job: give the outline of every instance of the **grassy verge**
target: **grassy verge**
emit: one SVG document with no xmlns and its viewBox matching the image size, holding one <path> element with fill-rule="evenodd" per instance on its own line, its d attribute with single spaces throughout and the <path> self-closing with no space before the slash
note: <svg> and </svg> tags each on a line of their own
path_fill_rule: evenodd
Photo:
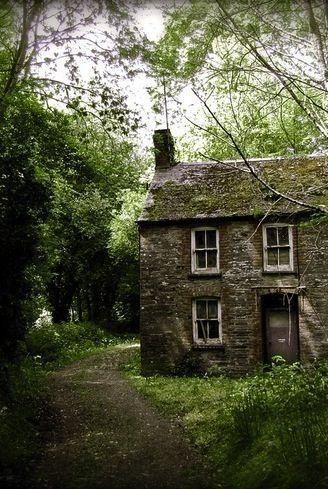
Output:
<svg viewBox="0 0 328 489">
<path fill-rule="evenodd" d="M 136 356 L 130 364 L 125 366 L 125 372 L 130 381 L 144 396 L 148 397 L 166 414 L 179 419 L 194 444 L 208 457 L 213 468 L 230 489 L 322 489 L 328 487 L 328 364 L 324 362 L 308 369 L 296 363 L 292 366 L 278 365 L 266 372 L 260 372 L 242 379 L 199 377 L 167 377 L 159 376 L 144 378 L 140 376 L 139 360 Z"/>
<path fill-rule="evenodd" d="M 53 414 L 49 411 L 47 380 L 48 374 L 54 370 L 81 358 L 104 351 L 122 343 L 129 343 L 137 340 L 133 335 L 118 336 L 112 335 L 100 328 L 90 323 L 80 323 L 78 324 L 61 324 L 57 325 L 45 324 L 32 328 L 28 333 L 25 341 L 21 346 L 20 354 L 15 362 L 5 366 L 8 382 L 5 390 L 0 393 L 0 487 L 4 489 L 24 488 L 29 472 L 33 467 L 34 462 L 40 455 L 44 441 L 43 432 L 44 428 L 49 429 L 49 425 L 43 426 L 45 418 L 48 424 Z"/>
</svg>

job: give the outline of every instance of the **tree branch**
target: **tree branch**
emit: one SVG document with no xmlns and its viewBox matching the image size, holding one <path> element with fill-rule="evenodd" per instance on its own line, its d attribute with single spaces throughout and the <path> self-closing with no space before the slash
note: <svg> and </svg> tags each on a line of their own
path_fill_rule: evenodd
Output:
<svg viewBox="0 0 328 489">
<path fill-rule="evenodd" d="M 202 99 L 198 93 L 193 89 L 193 92 L 197 98 L 201 101 L 204 106 L 215 122 L 231 141 L 235 149 L 240 156 L 242 160 L 252 176 L 264 187 L 268 190 L 274 195 L 278 197 L 282 198 L 292 203 L 320 214 L 328 215 L 328 211 L 327 211 L 320 207 L 301 201 L 290 196 L 277 190 L 269 184 L 259 176 L 252 165 L 251 165 L 246 156 L 236 141 L 231 133 L 225 128 L 211 109 L 207 104 L 206 100 Z"/>
<path fill-rule="evenodd" d="M 276 77 L 297 104 L 303 111 L 312 122 L 319 131 L 328 139 L 328 129 L 319 122 L 315 114 L 308 110 L 286 80 L 284 75 L 264 58 L 256 47 L 251 43 L 246 35 L 240 31 L 235 21 L 226 9 L 222 6 L 222 2 L 215 0 L 219 8 L 233 27 L 233 32 L 237 37 L 239 33 L 242 44 L 248 47 L 251 51 L 253 55 L 259 62 L 265 68 Z"/>
</svg>

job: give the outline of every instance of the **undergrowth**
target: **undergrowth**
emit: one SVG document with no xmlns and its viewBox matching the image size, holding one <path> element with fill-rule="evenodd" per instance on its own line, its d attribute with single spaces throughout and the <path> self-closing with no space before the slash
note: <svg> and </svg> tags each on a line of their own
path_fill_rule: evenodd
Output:
<svg viewBox="0 0 328 489">
<path fill-rule="evenodd" d="M 171 377 L 157 376 L 146 378 L 140 376 L 139 358 L 135 357 L 125 368 L 126 374 L 135 387 L 144 395 L 150 398 L 165 413 L 178 419 L 193 442 L 210 461 L 213 469 L 230 489 L 322 489 L 328 487 L 328 363 L 323 362 L 306 368 L 298 363 L 291 365 L 279 364 L 266 371 L 261 371 L 240 379 L 232 379 L 225 377 Z"/>
<path fill-rule="evenodd" d="M 113 335 L 91 323 L 69 323 L 56 324 L 42 323 L 29 330 L 14 362 L 2 364 L 2 371 L 5 372 L 6 383 L 0 387 L 0 487 L 3 489 L 26 488 L 28 476 L 41 452 L 44 441 L 43 430 L 49 430 L 49 423 L 55 422 L 54 413 L 50 412 L 49 393 L 47 386 L 47 377 L 50 372 L 73 361 L 105 350 L 116 345 L 137 340 L 133 335 Z"/>
</svg>

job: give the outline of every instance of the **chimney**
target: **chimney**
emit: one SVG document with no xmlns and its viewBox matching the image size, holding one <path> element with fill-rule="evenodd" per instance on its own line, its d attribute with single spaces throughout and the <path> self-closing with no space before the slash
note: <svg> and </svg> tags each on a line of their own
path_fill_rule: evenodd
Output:
<svg viewBox="0 0 328 489">
<path fill-rule="evenodd" d="M 156 168 L 167 168 L 172 166 L 175 164 L 174 159 L 174 143 L 173 138 L 169 129 L 159 129 L 154 132 L 153 138 L 155 153 L 155 160 Z"/>
</svg>

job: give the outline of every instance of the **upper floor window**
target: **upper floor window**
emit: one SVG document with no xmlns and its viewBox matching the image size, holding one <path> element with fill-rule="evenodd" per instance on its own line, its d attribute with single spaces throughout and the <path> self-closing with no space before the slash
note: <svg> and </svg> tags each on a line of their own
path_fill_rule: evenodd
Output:
<svg viewBox="0 0 328 489">
<path fill-rule="evenodd" d="M 264 251 L 263 255 L 264 263 L 264 270 L 269 271 L 293 271 L 293 254 L 292 231 L 292 226 L 284 224 L 268 224 L 263 227 L 263 245 Z"/>
<path fill-rule="evenodd" d="M 199 344 L 216 343 L 220 343 L 222 334 L 221 329 L 221 308 L 219 299 L 215 298 L 200 298 L 193 301 L 193 320 L 194 328 L 193 330 L 194 342 Z"/>
<path fill-rule="evenodd" d="M 192 272 L 200 273 L 204 273 L 219 272 L 219 234 L 217 229 L 213 228 L 200 228 L 192 230 Z"/>
</svg>

